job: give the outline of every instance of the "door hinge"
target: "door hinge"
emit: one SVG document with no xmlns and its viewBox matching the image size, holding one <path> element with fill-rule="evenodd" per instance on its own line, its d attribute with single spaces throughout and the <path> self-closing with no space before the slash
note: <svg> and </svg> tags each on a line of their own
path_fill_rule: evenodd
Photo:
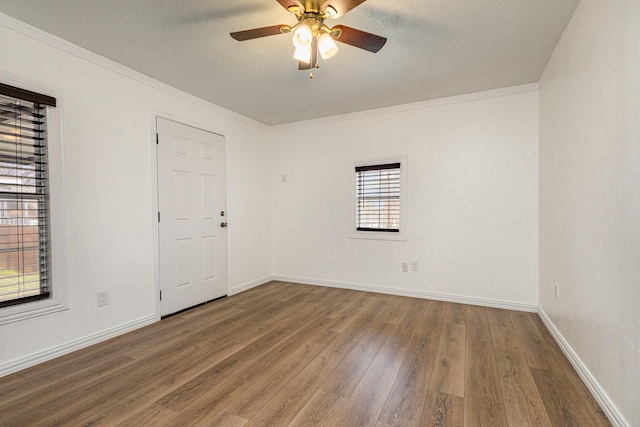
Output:
<svg viewBox="0 0 640 427">
<path fill-rule="evenodd" d="M 160 289 L 160 300 L 162 300 L 162 292 Z"/>
<path fill-rule="evenodd" d="M 161 219 L 160 212 L 158 212 L 158 213 L 158 220 L 159 224 L 161 220 L 160 217 Z"/>
<path fill-rule="evenodd" d="M 156 133 L 156 144 L 159 144 L 159 135 L 160 134 Z"/>
</svg>

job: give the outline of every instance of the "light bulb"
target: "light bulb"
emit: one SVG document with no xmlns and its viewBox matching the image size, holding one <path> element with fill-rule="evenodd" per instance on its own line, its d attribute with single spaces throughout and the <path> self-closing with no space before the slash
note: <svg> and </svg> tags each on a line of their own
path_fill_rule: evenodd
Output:
<svg viewBox="0 0 640 427">
<path fill-rule="evenodd" d="M 311 62 L 311 54 L 312 56 L 311 47 L 309 46 L 302 46 L 296 48 L 294 54 L 294 59 L 298 60 L 307 64 Z"/>
<path fill-rule="evenodd" d="M 318 43 L 318 47 L 321 55 L 323 59 L 328 59 L 334 56 L 338 52 L 338 48 L 335 42 L 329 34 L 325 33 L 320 36 Z"/>
<path fill-rule="evenodd" d="M 305 24 L 299 26 L 296 30 L 293 37 L 293 43 L 296 48 L 299 48 L 305 46 L 310 46 L 312 41 L 313 36 L 311 27 Z"/>
</svg>

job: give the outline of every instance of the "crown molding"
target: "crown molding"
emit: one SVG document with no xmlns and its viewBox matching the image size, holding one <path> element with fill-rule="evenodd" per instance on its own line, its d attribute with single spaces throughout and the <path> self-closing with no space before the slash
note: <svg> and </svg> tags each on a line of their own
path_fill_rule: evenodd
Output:
<svg viewBox="0 0 640 427">
<path fill-rule="evenodd" d="M 539 82 L 540 87 L 542 87 L 546 81 L 550 73 L 554 67 L 558 59 L 564 50 L 568 42 L 571 38 L 576 28 L 581 21 L 584 14 L 591 2 L 591 0 L 581 0 L 555 47 L 547 64 L 540 75 Z"/>
<path fill-rule="evenodd" d="M 442 106 L 475 101 L 527 93 L 539 91 L 539 87 L 538 82 L 516 86 L 494 89 L 485 91 L 423 101 L 369 110 L 314 119 L 271 126 L 269 129 L 273 131 L 332 124 L 338 122 L 356 120 L 365 118 L 374 117 L 425 109 Z"/>
<path fill-rule="evenodd" d="M 270 131 L 306 127 L 399 113 L 441 106 L 539 91 L 539 83 L 533 83 L 472 93 L 369 110 L 271 126 L 247 117 L 241 114 L 194 96 L 102 56 L 2 13 L 0 13 L 0 26 L 8 29 L 84 60 L 154 89 L 227 117 L 261 129 Z M 582 0 L 587 2 L 591 0 Z"/>
<path fill-rule="evenodd" d="M 192 95 L 173 87 L 107 58 L 25 23 L 0 12 L 0 26 L 86 61 L 156 90 L 224 116 L 267 131 L 269 126 L 238 113 Z"/>
</svg>

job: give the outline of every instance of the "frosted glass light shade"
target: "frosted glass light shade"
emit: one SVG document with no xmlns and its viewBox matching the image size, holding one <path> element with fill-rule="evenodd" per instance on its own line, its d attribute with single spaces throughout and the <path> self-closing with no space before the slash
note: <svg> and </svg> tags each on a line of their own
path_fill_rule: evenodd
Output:
<svg viewBox="0 0 640 427">
<path fill-rule="evenodd" d="M 300 25 L 296 30 L 293 37 L 293 43 L 296 48 L 306 47 L 311 45 L 313 35 L 311 27 L 307 25 Z"/>
<path fill-rule="evenodd" d="M 325 33 L 320 36 L 318 43 L 318 47 L 321 55 L 323 59 L 328 59 L 334 56 L 338 52 L 338 48 L 335 42 L 329 34 Z"/>
<path fill-rule="evenodd" d="M 311 51 L 311 46 L 302 46 L 296 48 L 294 54 L 294 59 L 298 60 L 305 63 L 310 63 L 311 59 L 312 52 Z"/>
</svg>

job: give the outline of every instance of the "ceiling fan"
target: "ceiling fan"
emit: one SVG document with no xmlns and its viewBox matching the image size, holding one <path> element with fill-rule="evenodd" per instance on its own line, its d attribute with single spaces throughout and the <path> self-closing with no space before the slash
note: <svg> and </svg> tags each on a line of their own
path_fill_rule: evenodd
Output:
<svg viewBox="0 0 640 427">
<path fill-rule="evenodd" d="M 295 49 L 294 58 L 299 60 L 299 70 L 307 70 L 319 67 L 318 60 L 318 53 L 324 60 L 336 55 L 338 48 L 335 41 L 340 42 L 375 53 L 383 47 L 387 39 L 380 36 L 342 25 L 336 25 L 331 28 L 324 24 L 325 19 L 336 19 L 367 0 L 275 0 L 281 5 L 296 16 L 298 22 L 293 26 L 284 24 L 258 28 L 230 33 L 231 37 L 239 41 L 244 41 L 269 36 L 294 32 L 293 42 Z"/>
</svg>

